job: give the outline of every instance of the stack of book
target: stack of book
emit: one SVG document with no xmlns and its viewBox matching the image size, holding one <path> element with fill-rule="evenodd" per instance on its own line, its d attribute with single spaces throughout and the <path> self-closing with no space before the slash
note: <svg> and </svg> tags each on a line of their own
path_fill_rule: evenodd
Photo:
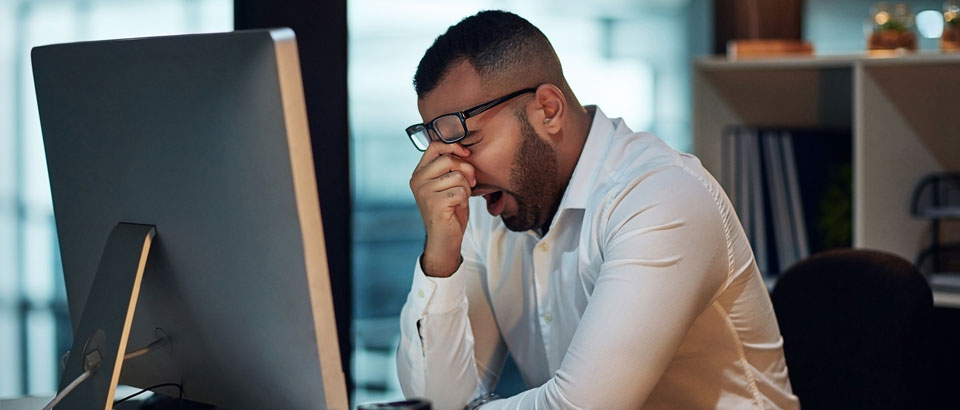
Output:
<svg viewBox="0 0 960 410">
<path fill-rule="evenodd" d="M 849 246 L 852 231 L 850 163 L 851 156 L 849 132 L 825 130 L 800 130 L 765 128 L 742 126 L 729 126 L 724 131 L 722 181 L 754 250 L 758 266 L 765 275 L 777 275 L 793 264 L 809 256 L 811 252 L 836 247 Z"/>
</svg>

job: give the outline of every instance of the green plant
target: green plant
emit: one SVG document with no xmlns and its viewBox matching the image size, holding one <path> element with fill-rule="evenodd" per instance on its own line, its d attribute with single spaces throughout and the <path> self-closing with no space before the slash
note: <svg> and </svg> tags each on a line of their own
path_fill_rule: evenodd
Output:
<svg viewBox="0 0 960 410">
<path fill-rule="evenodd" d="M 826 191 L 820 203 L 821 216 L 817 222 L 817 226 L 823 240 L 824 247 L 827 249 L 839 247 L 848 247 L 852 245 L 852 218 L 852 200 L 853 196 L 852 181 L 852 164 L 846 164 L 833 170 L 829 174 Z"/>
<path fill-rule="evenodd" d="M 885 31 L 888 30 L 902 32 L 906 32 L 907 29 L 905 24 L 897 20 L 891 19 L 877 27 L 877 30 Z"/>
</svg>

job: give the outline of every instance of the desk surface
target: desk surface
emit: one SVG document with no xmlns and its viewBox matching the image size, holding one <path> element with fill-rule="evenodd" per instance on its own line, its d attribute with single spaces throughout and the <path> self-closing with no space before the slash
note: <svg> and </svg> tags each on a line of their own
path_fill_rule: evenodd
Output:
<svg viewBox="0 0 960 410">
<path fill-rule="evenodd" d="M 942 273 L 933 275 L 930 279 L 930 283 L 933 293 L 934 305 L 938 307 L 956 308 L 960 308 L 960 273 Z"/>
<path fill-rule="evenodd" d="M 39 410 L 43 408 L 52 400 L 53 396 L 37 396 L 33 397 L 5 398 L 0 399 L 0 410 Z M 141 398 L 145 399 L 151 397 L 148 393 L 129 401 L 119 404 L 114 407 L 117 410 L 135 410 L 145 403 L 141 401 Z M 170 398 L 160 395 L 163 400 L 162 405 L 154 402 L 149 405 L 150 408 L 178 408 L 176 398 Z M 223 410 L 199 403 L 184 400 L 183 407 L 184 410 L 190 409 Z M 127 386 L 119 386 L 117 397 L 118 399 L 130 394 L 138 392 L 140 389 Z"/>
<path fill-rule="evenodd" d="M 960 293 L 946 291 L 934 290 L 933 292 L 934 306 L 940 307 L 955 308 L 960 308 Z"/>
<path fill-rule="evenodd" d="M 36 410 L 41 409 L 45 406 L 52 400 L 52 396 L 45 397 L 27 397 L 11 399 L 0 399 L 0 410 Z"/>
</svg>

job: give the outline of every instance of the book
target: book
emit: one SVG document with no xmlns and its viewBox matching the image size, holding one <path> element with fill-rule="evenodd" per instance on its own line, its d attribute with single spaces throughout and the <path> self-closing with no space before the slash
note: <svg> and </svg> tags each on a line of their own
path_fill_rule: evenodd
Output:
<svg viewBox="0 0 960 410">
<path fill-rule="evenodd" d="M 757 130 L 752 130 L 748 133 L 749 155 L 747 160 L 749 177 L 751 208 L 753 224 L 750 236 L 758 266 L 763 273 L 771 274 L 771 265 L 769 259 L 767 234 L 766 215 L 764 203 L 766 197 L 764 188 L 759 144 L 760 142 Z"/>
<path fill-rule="evenodd" d="M 790 207 L 791 227 L 793 234 L 795 247 L 794 252 L 797 260 L 801 260 L 809 256 L 809 244 L 806 231 L 806 226 L 797 173 L 796 162 L 793 146 L 793 136 L 788 130 L 781 133 L 781 145 L 785 178 L 787 189 L 788 203 Z"/>
<path fill-rule="evenodd" d="M 790 205 L 787 191 L 782 144 L 782 138 L 779 132 L 771 131 L 764 131 L 762 139 L 763 151 L 767 185 L 769 192 L 770 206 L 777 259 L 778 271 L 782 271 L 798 261 L 796 250 L 796 239 L 792 231 L 792 225 Z"/>
</svg>

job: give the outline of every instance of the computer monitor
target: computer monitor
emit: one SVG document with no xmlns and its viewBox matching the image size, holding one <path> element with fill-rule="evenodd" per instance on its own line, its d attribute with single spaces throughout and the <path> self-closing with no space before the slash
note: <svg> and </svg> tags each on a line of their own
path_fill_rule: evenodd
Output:
<svg viewBox="0 0 960 410">
<path fill-rule="evenodd" d="M 266 409 L 348 408 L 338 346 L 314 168 L 295 39 L 291 29 L 276 29 L 51 45 L 32 49 L 33 70 L 69 307 L 75 338 L 60 389 L 83 372 L 98 345 L 103 365 L 55 408 L 111 408 L 117 382 L 142 388 L 171 381 L 182 385 L 184 398 L 237 410 Z M 124 354 L 160 340 L 164 345 L 136 358 L 122 359 Z M 100 394 L 110 395 L 104 407 Z"/>
</svg>

